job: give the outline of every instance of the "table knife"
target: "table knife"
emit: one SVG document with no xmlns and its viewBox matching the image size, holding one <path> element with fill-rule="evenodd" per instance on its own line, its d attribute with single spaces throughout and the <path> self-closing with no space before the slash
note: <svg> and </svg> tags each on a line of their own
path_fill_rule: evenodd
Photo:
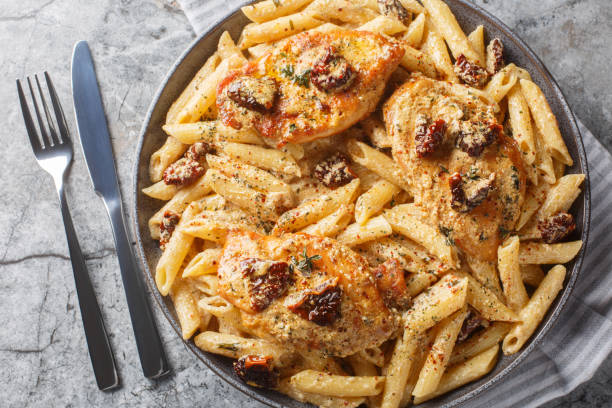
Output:
<svg viewBox="0 0 612 408">
<path fill-rule="evenodd" d="M 148 378 L 158 378 L 170 372 L 161 340 L 154 321 L 128 235 L 125 222 L 109 133 L 90 50 L 86 41 L 80 41 L 75 45 L 72 60 L 72 91 L 78 131 L 83 151 L 95 191 L 104 201 L 110 219 L 124 288 L 143 373 Z"/>
</svg>

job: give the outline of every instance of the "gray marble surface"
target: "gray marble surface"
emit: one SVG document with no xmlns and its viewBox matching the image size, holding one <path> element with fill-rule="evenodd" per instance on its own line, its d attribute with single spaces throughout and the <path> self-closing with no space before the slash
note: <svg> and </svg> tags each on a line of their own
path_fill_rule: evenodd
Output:
<svg viewBox="0 0 612 408">
<path fill-rule="evenodd" d="M 110 334 L 124 387 L 114 392 L 102 393 L 95 386 L 82 329 L 60 213 L 51 180 L 37 165 L 30 150 L 16 99 L 14 79 L 48 70 L 53 78 L 75 136 L 73 113 L 70 103 L 69 61 L 74 42 L 83 38 L 91 42 L 115 151 L 122 193 L 129 204 L 133 163 L 138 132 L 149 103 L 159 83 L 174 60 L 194 37 L 184 15 L 172 0 L 0 0 L 0 105 L 7 114 L 0 137 L 5 159 L 0 162 L 0 174 L 7 175 L 0 198 L 0 365 L 0 406 L 14 407 L 31 406 L 172 406 L 261 407 L 224 383 L 188 352 L 159 311 L 155 311 L 174 374 L 164 381 L 152 382 L 142 377 L 131 329 L 108 222 L 102 203 L 93 192 L 81 152 L 77 148 L 68 185 L 68 196 L 75 224 Z M 491 11 L 524 38 L 542 58 L 559 82 L 575 112 L 608 148 L 612 148 L 612 77 L 609 66 L 612 55 L 612 3 L 608 0 L 475 0 L 478 4 Z M 593 379 L 568 396 L 548 403 L 545 407 L 612 407 L 612 361 L 608 358 Z"/>
</svg>

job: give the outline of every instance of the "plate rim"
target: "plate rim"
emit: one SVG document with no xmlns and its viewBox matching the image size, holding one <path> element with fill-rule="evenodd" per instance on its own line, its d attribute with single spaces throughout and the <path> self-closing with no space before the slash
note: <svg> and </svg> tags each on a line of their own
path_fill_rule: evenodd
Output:
<svg viewBox="0 0 612 408">
<path fill-rule="evenodd" d="M 583 227 L 581 237 L 583 246 L 574 261 L 573 272 L 566 283 L 556 306 L 543 325 L 538 327 L 538 333 L 522 351 L 502 370 L 477 388 L 442 405 L 445 408 L 455 407 L 477 396 L 503 379 L 528 357 L 535 348 L 540 344 L 557 321 L 575 287 L 576 280 L 582 271 L 583 262 L 587 252 L 591 218 L 591 206 L 590 175 L 586 152 L 584 148 L 583 137 L 571 107 L 556 80 L 536 53 L 515 33 L 504 23 L 492 14 L 481 7 L 466 0 L 443 0 L 449 3 L 456 3 L 472 11 L 487 25 L 492 25 L 507 35 L 515 45 L 531 62 L 557 96 L 562 110 L 566 116 L 576 145 L 580 167 L 585 175 L 583 186 L 584 201 L 583 208 Z M 195 356 L 224 381 L 248 396 L 260 402 L 273 407 L 284 407 L 279 402 L 270 399 L 255 389 L 244 384 L 237 379 L 227 375 L 214 362 L 210 361 L 206 353 L 197 348 L 192 340 L 186 341 L 182 339 L 180 327 L 169 309 L 165 304 L 164 299 L 156 288 L 152 271 L 149 269 L 138 222 L 138 189 L 140 157 L 153 112 L 167 84 L 188 55 L 197 45 L 235 15 L 241 12 L 241 8 L 255 1 L 246 1 L 221 15 L 200 34 L 196 36 L 182 53 L 176 59 L 160 83 L 150 103 L 140 129 L 133 167 L 131 207 L 132 221 L 137 245 L 138 259 L 149 290 L 171 326 L 183 343 Z"/>
</svg>

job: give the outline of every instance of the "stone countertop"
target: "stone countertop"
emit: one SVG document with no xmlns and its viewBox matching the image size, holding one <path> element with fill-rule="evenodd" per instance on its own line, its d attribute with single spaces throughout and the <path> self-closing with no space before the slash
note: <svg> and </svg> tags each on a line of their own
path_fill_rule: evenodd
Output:
<svg viewBox="0 0 612 408">
<path fill-rule="evenodd" d="M 0 223 L 0 353 L 0 405 L 11 407 L 36 406 L 167 406 L 262 407 L 222 381 L 188 351 L 151 299 L 174 375 L 153 383 L 142 376 L 128 315 L 109 226 L 103 204 L 94 193 L 78 143 L 68 185 L 68 201 L 115 352 L 123 388 L 106 394 L 97 390 L 85 344 L 60 212 L 51 180 L 37 165 L 30 149 L 17 102 L 14 79 L 49 70 L 62 101 L 73 137 L 77 136 L 70 100 L 70 56 L 75 40 L 88 39 L 93 52 L 113 142 L 121 188 L 128 211 L 131 203 L 132 172 L 138 133 L 149 104 L 163 76 L 194 37 L 186 18 L 173 0 L 110 0 L 88 1 L 58 0 L 0 0 L 0 62 L 0 104 L 7 114 L 0 140 L 8 153 L 0 164 L 0 173 L 11 177 L 2 185 Z M 608 0 L 475 0 L 517 32 L 543 60 L 561 86 L 576 114 L 610 150 L 612 146 L 612 77 L 607 63 L 612 59 L 612 6 Z M 607 360 L 593 379 L 568 396 L 551 402 L 545 407 L 600 407 L 612 405 L 612 359 Z"/>
</svg>

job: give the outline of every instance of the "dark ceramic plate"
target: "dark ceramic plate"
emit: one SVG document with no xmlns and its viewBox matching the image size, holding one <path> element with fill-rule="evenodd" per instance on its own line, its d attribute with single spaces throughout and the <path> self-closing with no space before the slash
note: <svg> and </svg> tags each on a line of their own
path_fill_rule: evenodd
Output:
<svg viewBox="0 0 612 408">
<path fill-rule="evenodd" d="M 180 336 L 180 327 L 171 301 L 161 296 L 155 287 L 154 276 L 155 266 L 161 254 L 156 241 L 150 239 L 147 221 L 161 206 L 161 202 L 150 198 L 140 192 L 149 184 L 148 165 L 151 154 L 161 146 L 167 137 L 161 128 L 170 105 L 179 95 L 204 62 L 215 51 L 220 34 L 226 30 L 237 39 L 242 28 L 248 21 L 238 9 L 228 14 L 223 20 L 196 39 L 178 60 L 162 83 L 150 107 L 141 131 L 134 180 L 134 218 L 140 256 L 144 265 L 145 277 L 153 294 L 173 328 Z M 446 0 L 464 30 L 469 32 L 480 24 L 484 24 L 486 33 L 490 38 L 499 37 L 505 46 L 506 61 L 513 62 L 529 71 L 537 84 L 542 88 L 558 120 L 562 134 L 575 163 L 567 172 L 587 174 L 583 192 L 571 209 L 578 223 L 573 239 L 581 239 L 586 243 L 589 229 L 590 199 L 586 157 L 580 134 L 573 115 L 559 87 L 542 63 L 529 47 L 496 18 L 478 7 L 464 0 Z M 579 255 L 568 266 L 568 272 L 563 290 L 551 307 L 540 326 L 521 352 L 511 356 L 502 356 L 494 370 L 483 378 L 420 406 L 424 408 L 436 406 L 450 407 L 462 404 L 508 375 L 530 352 L 545 335 L 557 319 L 573 287 L 579 273 L 585 251 L 584 247 Z M 203 352 L 190 340 L 186 346 L 212 370 L 233 386 L 255 399 L 274 407 L 305 407 L 306 405 L 275 392 L 248 387 L 233 375 L 230 359 Z"/>
</svg>

